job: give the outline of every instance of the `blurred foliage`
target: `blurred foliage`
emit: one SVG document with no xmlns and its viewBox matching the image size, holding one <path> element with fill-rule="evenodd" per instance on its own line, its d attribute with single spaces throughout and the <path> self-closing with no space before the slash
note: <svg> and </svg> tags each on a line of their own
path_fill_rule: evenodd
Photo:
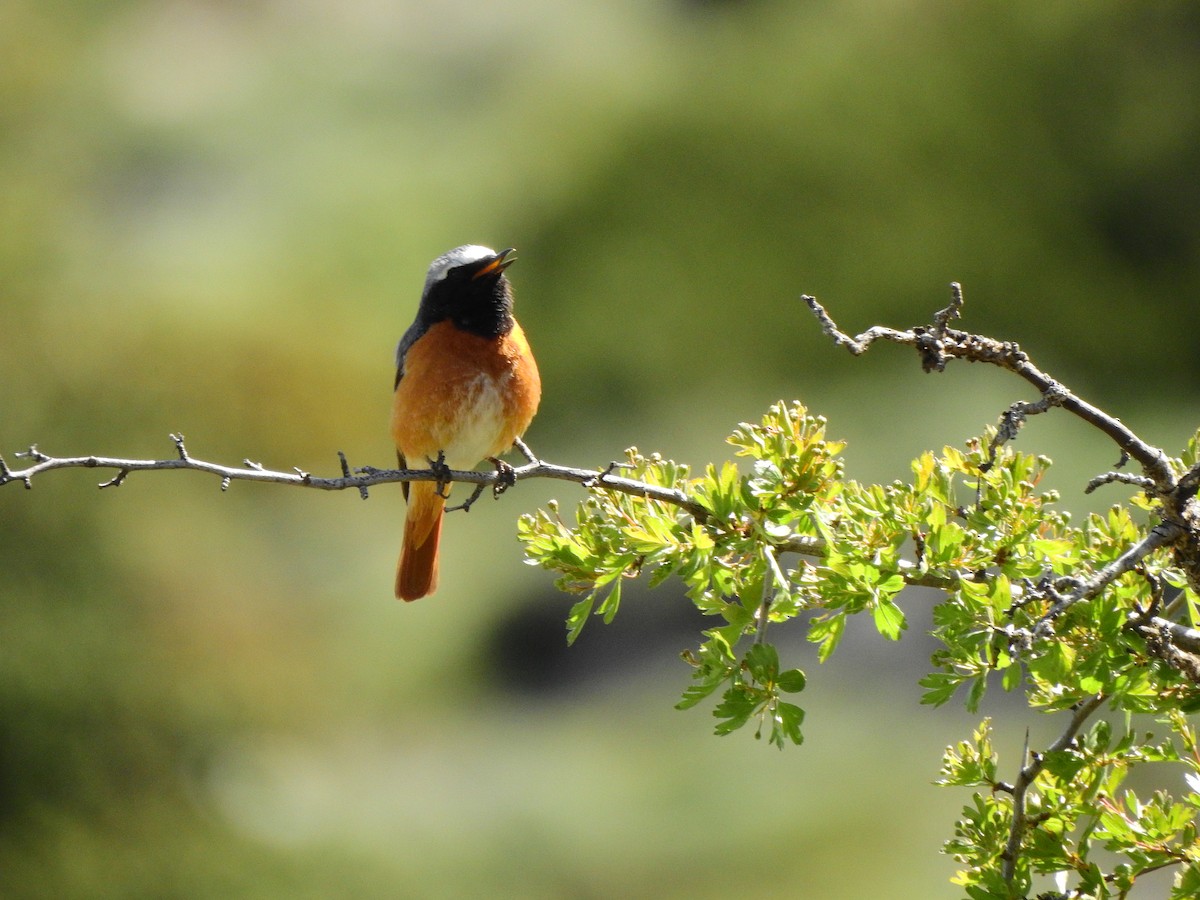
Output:
<svg viewBox="0 0 1200 900">
<path fill-rule="evenodd" d="M 51 453 L 165 454 L 175 429 L 202 455 L 332 471 L 340 448 L 357 464 L 386 464 L 391 348 L 413 313 L 427 261 L 464 240 L 518 247 L 517 305 L 548 386 L 529 440 L 547 459 L 603 464 L 630 443 L 688 458 L 785 391 L 842 425 L 849 463 L 869 467 L 974 433 L 1012 398 L 960 370 L 935 386 L 903 360 L 836 355 L 795 300 L 804 291 L 835 303 L 846 326 L 923 321 L 955 278 L 965 284 L 971 328 L 1022 341 L 1057 376 L 1181 446 L 1197 420 L 1198 203 L 1200 12 L 1194 5 L 707 2 L 440 3 L 9 0 L 0 18 L 0 453 L 38 442 Z M 506 694 L 504 666 L 485 654 L 491 630 L 526 609 L 546 583 L 518 565 L 512 520 L 547 497 L 534 487 L 447 525 L 445 587 L 435 600 L 401 609 L 387 597 L 402 514 L 398 497 L 297 497 L 237 487 L 224 496 L 197 476 L 148 476 L 97 496 L 85 472 L 0 491 L 0 891 L 7 896 L 459 896 L 503 888 L 522 895 L 770 896 L 792 881 L 823 897 L 936 896 L 950 867 L 931 857 L 938 829 L 910 816 L 926 799 L 899 786 L 954 729 L 912 704 L 915 729 L 855 703 L 856 687 L 828 701 L 839 727 L 823 734 L 806 722 L 803 751 L 770 763 L 654 710 L 688 681 L 686 667 L 647 669 L 645 657 L 556 700 Z M 828 860 L 847 829 L 872 833 L 872 867 Z M 704 835 L 679 824 L 719 818 L 731 844 L 720 868 Z M 1092 461 L 1069 429 L 1048 450 L 1066 470 Z M 763 766 L 792 773 L 798 793 L 783 798 Z M 911 698 L 912 674 L 870 692 Z M 853 810 L 836 784 L 849 780 L 869 795 Z M 844 677 L 866 677 L 879 660 L 859 656 Z M 631 787 L 602 803 L 592 782 Z M 905 399 L 892 441 L 877 435 Z M 468 836 L 429 823 L 451 813 Z M 628 725 L 596 730 L 616 706 Z M 559 760 L 547 776 L 528 759 Z"/>
</svg>

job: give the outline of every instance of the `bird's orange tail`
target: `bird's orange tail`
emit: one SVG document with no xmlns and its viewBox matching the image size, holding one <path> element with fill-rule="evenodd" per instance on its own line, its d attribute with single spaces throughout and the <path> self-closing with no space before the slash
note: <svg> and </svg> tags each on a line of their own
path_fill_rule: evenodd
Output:
<svg viewBox="0 0 1200 900">
<path fill-rule="evenodd" d="M 397 574 L 395 591 L 397 598 L 410 601 L 432 594 L 437 588 L 439 544 L 445 498 L 438 493 L 438 485 L 434 482 L 411 482 L 403 543 Z"/>
</svg>

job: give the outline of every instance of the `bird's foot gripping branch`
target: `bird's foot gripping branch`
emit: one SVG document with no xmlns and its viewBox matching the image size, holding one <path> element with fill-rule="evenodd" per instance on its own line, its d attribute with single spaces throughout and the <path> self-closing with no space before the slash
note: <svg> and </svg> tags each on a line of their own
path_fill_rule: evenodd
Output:
<svg viewBox="0 0 1200 900">
<path fill-rule="evenodd" d="M 1005 781 L 986 718 L 971 737 L 946 751 L 939 783 L 974 790 L 944 850 L 962 864 L 956 880 L 971 898 L 1015 898 L 1052 887 L 1055 898 L 1123 897 L 1140 876 L 1170 866 L 1176 875 L 1172 898 L 1200 897 L 1200 750 L 1188 715 L 1200 708 L 1200 617 L 1195 488 L 1200 481 L 1200 432 L 1175 459 L 1142 441 L 1121 423 L 1041 373 L 1016 346 L 951 330 L 962 296 L 955 290 L 956 304 L 938 314 L 933 326 L 905 332 L 877 328 L 851 339 L 811 300 L 828 334 L 857 354 L 878 337 L 916 347 L 928 371 L 940 371 L 955 357 L 990 362 L 1038 386 L 1040 402 L 1014 404 L 994 427 L 963 447 L 925 453 L 912 463 L 912 478 L 883 486 L 846 479 L 838 441 L 826 438 L 826 422 L 798 404 L 775 404 L 757 424 L 742 424 L 728 440 L 744 463 L 726 462 L 694 477 L 684 465 L 629 450 L 622 476 L 647 485 L 647 495 L 609 490 L 600 478 L 572 513 L 553 506 L 521 519 L 519 532 L 530 560 L 559 574 L 559 588 L 583 595 L 568 615 L 568 640 L 574 641 L 592 614 L 610 621 L 618 613 L 624 581 L 644 575 L 653 587 L 674 574 L 685 585 L 689 599 L 715 623 L 683 657 L 694 669 L 678 707 L 692 707 L 713 695 L 719 735 L 750 725 L 777 746 L 801 743 L 803 673 L 780 660 L 769 632 L 796 618 L 824 662 L 837 648 L 850 615 L 868 615 L 882 639 L 898 640 L 907 627 L 901 593 L 909 585 L 937 590 L 933 632 L 941 643 L 921 684 L 924 704 L 942 705 L 956 696 L 975 712 L 990 684 L 1024 695 L 1030 710 L 1059 715 L 1064 728 L 1051 746 L 1027 749 Z M 1051 461 L 1010 446 L 1026 416 L 1061 407 L 1091 423 L 1142 470 L 1099 475 L 1087 489 L 1116 481 L 1140 489 L 1125 503 L 1075 524 L 1055 493 L 1039 487 Z M 1152 788 L 1139 794 L 1124 785 L 1134 767 Z"/>
</svg>

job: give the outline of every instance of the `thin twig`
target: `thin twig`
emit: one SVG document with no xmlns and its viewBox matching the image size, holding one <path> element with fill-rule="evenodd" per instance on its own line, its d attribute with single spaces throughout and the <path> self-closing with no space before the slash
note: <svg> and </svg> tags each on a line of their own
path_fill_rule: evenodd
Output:
<svg viewBox="0 0 1200 900">
<path fill-rule="evenodd" d="M 763 578 L 762 596 L 759 608 L 756 614 L 757 628 L 754 643 L 761 644 L 765 642 L 766 631 L 768 626 L 770 609 L 773 603 L 776 592 L 784 589 L 788 582 L 779 564 L 772 546 L 768 544 L 764 546 L 764 554 L 769 565 L 770 577 Z"/>
<path fill-rule="evenodd" d="M 1013 810 L 1009 836 L 1001 856 L 1003 860 L 1002 874 L 1005 881 L 1011 883 L 1014 877 L 1022 839 L 1028 823 L 1025 814 L 1025 801 L 1029 789 L 1046 764 L 1046 755 L 1068 749 L 1085 722 L 1102 704 L 1106 699 L 1104 695 L 1096 695 L 1078 704 L 1075 708 L 1068 726 L 1055 742 L 1048 747 L 1046 751 L 1030 758 L 1027 738 L 1023 758 L 1027 760 L 1011 788 Z"/>
<path fill-rule="evenodd" d="M 1116 471 L 1110 471 L 1094 477 L 1088 482 L 1084 489 L 1084 494 L 1090 494 L 1100 487 L 1108 484 L 1117 483 L 1138 487 L 1146 491 L 1152 491 L 1155 487 L 1154 483 L 1150 478 L 1132 473 Z"/>
<path fill-rule="evenodd" d="M 1034 634 L 1047 635 L 1052 629 L 1052 623 L 1075 603 L 1095 597 L 1106 587 L 1122 575 L 1134 569 L 1148 556 L 1160 548 L 1174 544 L 1182 535 L 1184 529 L 1179 524 L 1164 522 L 1156 526 L 1139 542 L 1129 548 L 1117 558 L 1088 578 L 1079 580 L 1074 588 L 1055 602 L 1034 627 Z"/>
<path fill-rule="evenodd" d="M 260 463 L 244 462 L 244 467 L 231 467 L 197 458 L 188 453 L 182 435 L 171 435 L 178 454 L 176 458 L 152 460 L 96 456 L 54 457 L 40 451 L 36 445 L 16 456 L 30 459 L 34 462 L 24 469 L 0 468 L 0 485 L 19 481 L 31 490 L 34 478 L 50 471 L 73 468 L 115 469 L 119 475 L 99 485 L 104 488 L 122 485 L 128 475 L 135 472 L 171 470 L 189 470 L 214 475 L 225 485 L 237 481 L 283 484 L 327 491 L 362 490 L 380 484 L 420 481 L 450 481 L 493 486 L 502 480 L 521 481 L 536 478 L 548 478 L 592 486 L 662 502 L 681 508 L 701 522 L 708 521 L 709 511 L 685 491 L 651 484 L 612 474 L 612 467 L 601 470 L 562 466 L 538 460 L 526 446 L 521 452 L 531 461 L 511 469 L 511 473 L 434 469 L 380 469 L 368 466 L 334 478 L 319 477 L 299 469 L 289 472 L 266 469 Z"/>
</svg>

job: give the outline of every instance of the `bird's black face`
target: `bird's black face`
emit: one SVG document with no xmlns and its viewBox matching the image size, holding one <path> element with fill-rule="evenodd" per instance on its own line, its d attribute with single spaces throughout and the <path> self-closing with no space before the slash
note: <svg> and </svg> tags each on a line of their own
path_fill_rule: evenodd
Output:
<svg viewBox="0 0 1200 900">
<path fill-rule="evenodd" d="M 465 331 L 488 337 L 501 336 L 512 329 L 512 288 L 503 271 L 516 259 L 511 249 L 458 264 L 447 261 L 441 270 L 432 269 L 421 305 L 420 317 L 426 326 L 448 318 Z"/>
</svg>

